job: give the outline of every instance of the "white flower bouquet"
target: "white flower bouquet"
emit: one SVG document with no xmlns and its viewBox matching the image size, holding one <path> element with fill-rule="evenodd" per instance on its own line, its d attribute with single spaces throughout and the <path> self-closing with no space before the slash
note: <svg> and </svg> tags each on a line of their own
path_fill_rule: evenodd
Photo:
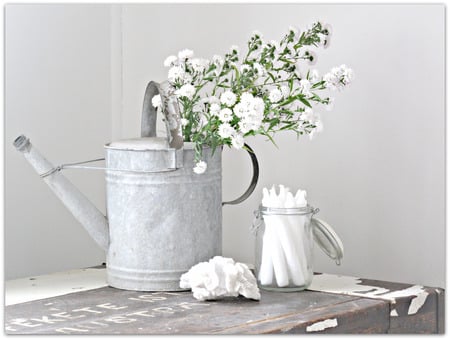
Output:
<svg viewBox="0 0 450 340">
<path fill-rule="evenodd" d="M 193 51 L 186 49 L 179 52 L 177 56 L 169 56 L 164 62 L 164 66 L 169 67 L 168 80 L 172 88 L 172 93 L 178 100 L 181 118 L 180 133 L 185 141 L 195 143 L 196 173 L 203 173 L 208 166 L 202 159 L 203 146 L 210 146 L 213 152 L 218 146 L 225 145 L 238 149 L 245 148 L 244 139 L 250 136 L 264 135 L 275 144 L 273 136 L 277 131 L 294 131 L 298 136 L 306 135 L 312 136 L 323 129 L 318 111 L 322 107 L 329 111 L 332 107 L 333 98 L 329 96 L 319 96 L 319 92 L 326 90 L 341 90 L 351 83 L 353 71 L 345 65 L 335 67 L 321 77 L 316 69 L 304 69 L 306 65 L 312 66 L 317 60 L 313 48 L 328 47 L 331 31 L 329 26 L 316 22 L 304 31 L 291 27 L 281 40 L 265 42 L 260 32 L 253 32 L 247 44 L 247 52 L 241 55 L 237 46 L 233 46 L 225 56 L 214 55 L 211 60 L 194 57 Z M 161 106 L 161 99 L 158 94 L 152 101 L 154 107 Z"/>
</svg>

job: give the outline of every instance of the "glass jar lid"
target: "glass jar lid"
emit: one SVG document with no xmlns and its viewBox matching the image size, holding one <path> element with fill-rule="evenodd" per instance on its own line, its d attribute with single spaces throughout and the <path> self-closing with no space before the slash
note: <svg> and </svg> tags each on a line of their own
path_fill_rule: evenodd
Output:
<svg viewBox="0 0 450 340">
<path fill-rule="evenodd" d="M 314 240 L 319 246 L 331 259 L 335 260 L 336 264 L 340 265 L 343 257 L 344 251 L 343 244 L 339 237 L 330 225 L 323 221 L 317 218 L 313 217 L 311 220 L 313 231 Z"/>
<path fill-rule="evenodd" d="M 268 207 L 261 205 L 259 207 L 259 212 L 263 215 L 298 215 L 315 214 L 319 212 L 319 209 L 308 205 L 304 207 L 288 208 L 280 208 Z"/>
</svg>

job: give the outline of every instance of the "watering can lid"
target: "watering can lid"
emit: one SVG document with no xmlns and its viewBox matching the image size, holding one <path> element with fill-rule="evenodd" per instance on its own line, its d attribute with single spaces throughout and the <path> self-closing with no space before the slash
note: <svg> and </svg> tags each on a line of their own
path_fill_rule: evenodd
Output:
<svg viewBox="0 0 450 340">
<path fill-rule="evenodd" d="M 311 222 L 313 226 L 313 233 L 314 239 L 319 246 L 331 259 L 335 260 L 336 264 L 339 266 L 343 257 L 344 249 L 343 244 L 339 237 L 330 225 L 323 221 L 317 218 L 312 218 Z"/>
<path fill-rule="evenodd" d="M 146 137 L 142 138 L 137 138 L 121 140 L 109 143 L 105 145 L 105 147 L 114 149 L 127 150 L 141 151 L 150 150 L 166 150 L 170 148 L 167 138 L 161 137 Z"/>
</svg>

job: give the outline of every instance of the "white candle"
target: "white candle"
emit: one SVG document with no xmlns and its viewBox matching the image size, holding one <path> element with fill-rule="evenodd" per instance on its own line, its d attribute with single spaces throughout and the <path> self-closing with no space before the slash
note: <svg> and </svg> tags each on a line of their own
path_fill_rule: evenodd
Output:
<svg viewBox="0 0 450 340">
<path fill-rule="evenodd" d="M 277 231 L 278 225 L 277 216 L 266 215 L 264 216 L 265 226 L 265 233 L 269 232 L 269 236 L 267 244 L 269 245 L 270 253 L 273 265 L 277 286 L 281 287 L 285 287 L 289 285 L 289 279 L 287 267 L 286 260 L 283 248 Z"/>
</svg>

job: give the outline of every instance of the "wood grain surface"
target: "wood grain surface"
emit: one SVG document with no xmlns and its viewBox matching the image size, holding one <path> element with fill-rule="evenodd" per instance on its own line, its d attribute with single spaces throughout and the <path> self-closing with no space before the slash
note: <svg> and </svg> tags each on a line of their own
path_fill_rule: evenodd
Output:
<svg viewBox="0 0 450 340">
<path fill-rule="evenodd" d="M 262 296 L 260 301 L 249 300 L 242 297 L 213 301 L 200 302 L 194 299 L 191 292 L 137 292 L 105 287 L 12 305 L 5 307 L 5 333 L 10 334 L 192 334 L 222 334 L 325 333 L 400 333 L 404 334 L 423 333 L 445 333 L 445 290 L 408 284 L 362 279 L 351 277 L 317 273 L 309 290 L 289 293 L 261 291 Z"/>
</svg>

